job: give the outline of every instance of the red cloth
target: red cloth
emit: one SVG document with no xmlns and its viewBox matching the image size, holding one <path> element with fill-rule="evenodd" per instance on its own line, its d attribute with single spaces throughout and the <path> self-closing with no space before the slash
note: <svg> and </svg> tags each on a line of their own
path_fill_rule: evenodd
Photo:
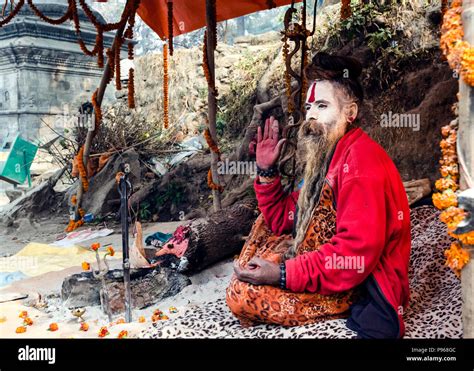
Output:
<svg viewBox="0 0 474 371">
<path fill-rule="evenodd" d="M 406 193 L 398 171 L 387 153 L 360 128 L 351 130 L 342 137 L 336 147 L 326 178 L 334 193 L 337 211 L 335 236 L 318 251 L 303 254 L 286 261 L 287 288 L 294 292 L 306 291 L 328 295 L 352 289 L 360 284 L 372 273 L 384 296 L 398 314 L 400 326 L 400 336 L 404 336 L 403 309 L 407 306 L 409 298 L 408 268 L 411 245 L 410 224 L 410 213 Z M 260 184 L 257 177 L 254 184 L 260 210 L 272 231 L 277 234 L 287 233 L 292 230 L 293 222 L 292 211 L 294 215 L 298 192 L 285 195 L 279 177 L 272 184 Z M 357 269 L 333 269 L 327 262 L 337 256 L 342 257 L 363 257 L 365 263 L 363 272 Z"/>
</svg>

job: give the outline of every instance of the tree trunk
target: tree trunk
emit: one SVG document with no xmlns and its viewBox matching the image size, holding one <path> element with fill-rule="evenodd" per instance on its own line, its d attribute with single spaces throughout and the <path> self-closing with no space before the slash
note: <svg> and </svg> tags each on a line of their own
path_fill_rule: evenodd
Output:
<svg viewBox="0 0 474 371">
<path fill-rule="evenodd" d="M 162 267 L 177 267 L 179 272 L 188 274 L 200 271 L 205 268 L 224 259 L 239 253 L 243 246 L 246 237 L 250 231 L 256 216 L 255 210 L 256 206 L 256 200 L 248 198 L 246 200 L 229 208 L 223 209 L 219 212 L 211 214 L 208 218 L 193 220 L 189 225 L 189 239 L 188 246 L 181 259 L 172 253 L 172 248 L 168 249 L 166 243 L 162 252 L 166 249 L 167 253 L 159 256 L 156 259 Z"/>
</svg>

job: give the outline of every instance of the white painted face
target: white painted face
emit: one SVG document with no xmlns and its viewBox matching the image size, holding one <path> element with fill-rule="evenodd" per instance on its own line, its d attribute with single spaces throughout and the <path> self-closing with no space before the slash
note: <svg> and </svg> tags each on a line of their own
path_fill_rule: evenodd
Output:
<svg viewBox="0 0 474 371">
<path fill-rule="evenodd" d="M 313 82 L 308 90 L 305 104 L 306 112 L 306 121 L 310 123 L 310 129 L 313 130 L 319 125 L 323 125 L 327 131 L 337 130 L 335 132 L 344 132 L 347 122 L 347 118 L 344 114 L 343 110 L 343 106 L 337 96 L 338 93 L 336 88 L 328 80 L 318 80 Z"/>
</svg>

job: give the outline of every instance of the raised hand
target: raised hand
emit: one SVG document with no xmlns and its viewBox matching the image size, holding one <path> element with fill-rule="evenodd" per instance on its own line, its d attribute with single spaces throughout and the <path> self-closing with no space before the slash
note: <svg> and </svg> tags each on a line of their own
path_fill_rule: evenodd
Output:
<svg viewBox="0 0 474 371">
<path fill-rule="evenodd" d="M 279 139 L 279 125 L 277 120 L 273 116 L 265 121 L 264 133 L 262 137 L 262 130 L 259 125 L 257 133 L 256 156 L 256 162 L 258 167 L 264 170 L 267 170 L 277 162 L 282 146 L 287 139 Z"/>
</svg>

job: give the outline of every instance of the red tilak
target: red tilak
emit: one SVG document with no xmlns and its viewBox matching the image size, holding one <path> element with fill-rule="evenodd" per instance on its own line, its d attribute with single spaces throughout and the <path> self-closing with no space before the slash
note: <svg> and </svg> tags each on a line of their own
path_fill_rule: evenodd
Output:
<svg viewBox="0 0 474 371">
<path fill-rule="evenodd" d="M 314 103 L 315 99 L 315 91 L 316 83 L 315 81 L 312 85 L 311 89 L 311 93 L 309 98 L 308 103 Z"/>
</svg>

